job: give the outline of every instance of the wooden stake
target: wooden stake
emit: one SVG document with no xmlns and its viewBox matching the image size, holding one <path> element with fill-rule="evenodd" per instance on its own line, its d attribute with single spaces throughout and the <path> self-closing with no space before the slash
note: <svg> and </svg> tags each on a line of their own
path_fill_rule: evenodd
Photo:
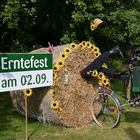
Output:
<svg viewBox="0 0 140 140">
<path fill-rule="evenodd" d="M 26 131 L 26 140 L 28 140 L 28 113 L 27 100 L 27 96 L 25 96 L 25 125 L 26 129 L 25 127 Z"/>
</svg>

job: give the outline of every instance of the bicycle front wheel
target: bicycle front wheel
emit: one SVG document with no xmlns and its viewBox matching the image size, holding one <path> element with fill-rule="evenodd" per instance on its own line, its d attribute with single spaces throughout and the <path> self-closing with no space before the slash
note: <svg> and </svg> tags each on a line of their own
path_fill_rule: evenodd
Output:
<svg viewBox="0 0 140 140">
<path fill-rule="evenodd" d="M 100 93 L 96 94 L 93 98 L 93 99 L 91 107 L 91 113 L 94 120 L 97 125 L 100 126 L 107 128 L 113 128 L 119 123 L 121 112 L 121 110 L 119 102 L 116 97 L 110 94 L 106 93 Z"/>
</svg>

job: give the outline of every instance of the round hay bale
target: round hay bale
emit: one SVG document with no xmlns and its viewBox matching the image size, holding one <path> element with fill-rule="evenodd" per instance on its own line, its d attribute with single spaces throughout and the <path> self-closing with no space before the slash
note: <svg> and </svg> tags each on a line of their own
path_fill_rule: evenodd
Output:
<svg viewBox="0 0 140 140">
<path fill-rule="evenodd" d="M 86 80 L 81 77 L 80 72 L 83 69 L 88 65 L 97 57 L 93 51 L 92 52 L 93 48 L 90 46 L 79 46 L 82 44 L 76 45 L 77 44 L 72 44 L 70 45 L 66 45 L 55 47 L 55 49 L 53 53 L 54 63 L 55 66 L 58 66 L 58 62 L 62 61 L 62 66 L 58 68 L 60 69 L 55 71 L 54 72 L 54 83 L 53 87 L 34 88 L 33 93 L 31 97 L 28 97 L 28 116 L 40 120 L 62 125 L 69 127 L 73 127 L 84 126 L 90 123 L 91 123 L 92 119 L 91 112 L 90 113 L 92 99 L 94 95 L 97 91 L 97 88 L 98 80 L 94 79 L 95 80 Z M 24 98 L 23 91 L 21 90 L 19 91 L 12 91 L 11 94 L 12 100 L 14 105 L 17 109 L 17 110 L 23 114 L 24 114 L 25 109 L 24 108 Z M 42 48 L 34 51 L 30 53 L 48 53 L 47 48 Z M 64 78 L 66 71 L 65 71 L 67 68 L 68 78 L 68 82 L 69 83 L 65 84 L 65 78 Z M 63 53 L 64 52 L 66 52 L 67 57 L 59 59 L 59 55 Z M 70 50 L 71 51 L 67 53 L 65 48 L 65 51 L 63 51 L 64 47 Z M 72 48 L 67 48 L 70 46 Z"/>
</svg>

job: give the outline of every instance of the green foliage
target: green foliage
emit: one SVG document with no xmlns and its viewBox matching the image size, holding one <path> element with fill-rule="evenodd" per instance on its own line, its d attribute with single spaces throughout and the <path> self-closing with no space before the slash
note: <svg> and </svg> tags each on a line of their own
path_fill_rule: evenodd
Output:
<svg viewBox="0 0 140 140">
<path fill-rule="evenodd" d="M 2 38 L 1 45 L 1 51 L 21 52 L 25 52 L 30 51 L 32 47 L 29 47 L 29 45 L 33 46 L 34 38 L 32 31 L 32 28 L 35 23 L 36 15 L 35 16 L 36 11 L 36 7 L 33 6 L 34 3 L 38 1 L 36 0 L 29 1 L 27 0 L 16 0 L 10 1 L 12 0 L 6 0 L 1 7 L 2 7 L 3 10 L 0 13 L 0 19 L 1 17 L 3 21 L 4 31 Z M 11 46 L 5 50 L 5 48 L 2 48 L 6 45 Z M 6 34 L 5 36 L 3 35 Z"/>
<path fill-rule="evenodd" d="M 114 44 L 118 43 L 124 46 L 138 46 L 140 43 L 140 0 L 130 0 L 132 1 L 124 0 L 62 0 L 60 1 L 56 0 L 50 1 L 52 0 L 1 0 L 0 12 L 0 31 L 1 29 L 0 37 L 0 51 L 3 52 L 7 51 L 14 52 L 27 52 L 33 49 L 37 48 L 41 46 L 47 46 L 49 41 L 55 45 L 59 44 L 75 42 L 77 43 L 83 40 L 88 40 L 95 43 L 99 46 L 104 50 L 110 48 Z M 106 22 L 106 26 L 98 28 L 93 32 L 90 29 L 90 21 L 96 18 L 100 18 Z M 2 28 L 1 26 L 2 22 Z"/>
<path fill-rule="evenodd" d="M 132 46 L 138 46 L 140 43 L 140 13 L 140 0 L 126 1 L 128 0 L 79 0 L 73 1 L 75 0 L 69 0 L 69 3 L 74 5 L 74 10 L 72 13 L 70 25 L 67 31 L 66 32 L 68 39 L 67 37 L 68 42 L 69 40 L 73 41 L 74 39 L 70 37 L 70 34 L 74 32 L 76 37 L 75 39 L 80 41 L 84 39 L 87 40 L 93 40 L 103 47 L 103 48 L 107 48 L 107 46 L 112 47 L 111 45 L 117 43 L 127 47 Z M 99 29 L 98 29 L 92 33 L 91 32 L 89 28 L 89 24 L 91 20 L 95 19 L 96 18 L 100 18 L 106 22 L 106 26 Z M 63 38 L 61 40 L 63 43 Z M 65 39 L 65 35 L 64 33 L 64 37 Z"/>
</svg>

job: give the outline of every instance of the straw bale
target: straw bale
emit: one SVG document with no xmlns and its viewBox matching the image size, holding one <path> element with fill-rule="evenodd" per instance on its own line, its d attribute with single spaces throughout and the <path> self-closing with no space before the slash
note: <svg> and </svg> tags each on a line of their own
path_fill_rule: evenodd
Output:
<svg viewBox="0 0 140 140">
<path fill-rule="evenodd" d="M 84 126 L 92 122 L 91 111 L 90 113 L 92 99 L 94 95 L 97 91 L 97 81 L 96 79 L 90 80 L 86 80 L 81 77 L 80 72 L 80 71 L 93 61 L 95 59 L 93 54 L 94 53 L 89 50 L 91 49 L 84 49 L 76 48 L 71 52 L 65 60 L 64 67 L 60 68 L 62 69 L 57 73 L 57 77 L 54 80 L 54 85 L 56 93 L 56 94 L 53 98 L 52 94 L 53 90 L 51 87 L 35 88 L 33 90 L 33 95 L 30 97 L 28 97 L 28 115 L 29 117 L 33 117 L 44 122 L 54 123 L 56 124 L 63 125 L 69 127 L 75 127 Z M 11 94 L 12 100 L 14 105 L 17 109 L 17 110 L 23 114 L 24 114 L 25 109 L 24 108 L 24 100 L 23 91 L 21 90 L 19 91 L 12 91 Z M 62 53 L 63 49 L 69 46 L 70 45 L 65 45 L 61 46 L 55 47 L 55 51 L 53 52 L 54 62 L 55 64 L 59 58 L 60 53 Z M 58 101 L 62 109 L 62 111 L 55 111 L 57 110 L 52 109 L 50 105 L 53 101 Z M 67 86 L 64 83 L 64 73 L 65 73 L 64 69 L 67 68 L 69 77 L 69 81 Z M 47 49 L 46 48 L 42 48 L 34 51 L 30 53 L 48 53 Z"/>
</svg>

